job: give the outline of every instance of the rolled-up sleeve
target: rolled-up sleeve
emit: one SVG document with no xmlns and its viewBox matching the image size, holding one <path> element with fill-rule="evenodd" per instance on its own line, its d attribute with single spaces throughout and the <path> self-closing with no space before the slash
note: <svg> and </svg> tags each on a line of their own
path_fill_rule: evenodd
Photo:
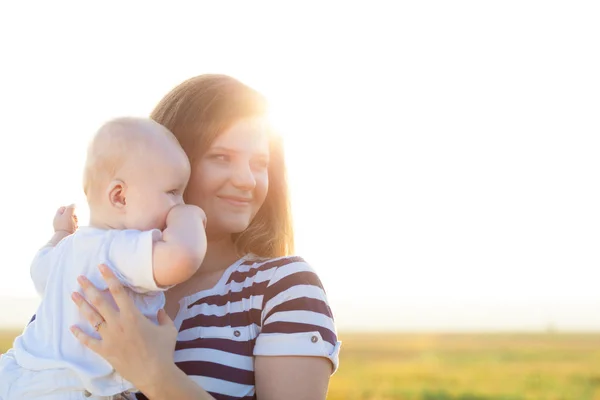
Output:
<svg viewBox="0 0 600 400">
<path fill-rule="evenodd" d="M 162 232 L 157 229 L 147 231 L 129 230 L 118 231 L 112 239 L 110 246 L 108 263 L 121 282 L 137 292 L 142 293 L 153 291 L 162 291 L 167 289 L 157 285 L 154 278 L 153 269 L 153 244 L 162 238 Z"/>
<path fill-rule="evenodd" d="M 341 342 L 338 340 L 333 315 L 329 305 L 323 285 L 312 267 L 299 257 L 286 258 L 284 263 L 276 269 L 269 282 L 263 298 L 262 321 L 262 329 L 256 340 L 254 351 L 254 356 L 313 356 L 324 357 L 330 360 L 333 366 L 333 373 L 339 366 L 339 353 Z"/>
</svg>

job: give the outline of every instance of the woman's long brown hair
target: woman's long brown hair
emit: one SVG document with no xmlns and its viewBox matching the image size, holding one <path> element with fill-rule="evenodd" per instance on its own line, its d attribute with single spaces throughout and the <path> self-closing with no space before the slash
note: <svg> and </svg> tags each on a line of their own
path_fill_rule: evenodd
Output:
<svg viewBox="0 0 600 400">
<path fill-rule="evenodd" d="M 267 109 L 266 101 L 261 94 L 232 77 L 224 75 L 206 74 L 186 80 L 168 93 L 153 110 L 150 117 L 170 130 L 178 140 L 189 158 L 192 168 L 208 149 L 217 136 L 242 119 L 266 115 Z M 241 254 L 251 253 L 261 257 L 273 258 L 292 254 L 294 250 L 294 239 L 284 154 L 281 137 L 270 131 L 270 158 L 268 170 L 269 178 L 268 192 L 264 203 L 246 230 L 232 235 L 237 250 Z"/>
</svg>

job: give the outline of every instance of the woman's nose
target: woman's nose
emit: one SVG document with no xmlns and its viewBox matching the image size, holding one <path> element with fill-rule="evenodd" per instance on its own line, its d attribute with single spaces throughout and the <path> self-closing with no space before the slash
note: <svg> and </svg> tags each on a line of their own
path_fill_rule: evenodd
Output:
<svg viewBox="0 0 600 400">
<path fill-rule="evenodd" d="M 233 172 L 232 181 L 233 185 L 240 189 L 245 190 L 253 190 L 256 185 L 256 180 L 251 168 L 250 165 L 245 164 L 241 165 L 238 165 Z"/>
</svg>

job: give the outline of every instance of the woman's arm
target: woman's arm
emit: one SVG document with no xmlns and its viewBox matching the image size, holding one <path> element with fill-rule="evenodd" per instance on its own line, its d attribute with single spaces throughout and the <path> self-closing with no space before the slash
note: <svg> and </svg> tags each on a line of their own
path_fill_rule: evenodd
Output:
<svg viewBox="0 0 600 400">
<path fill-rule="evenodd" d="M 112 305 L 90 281 L 83 277 L 78 279 L 85 295 L 85 300 L 79 293 L 73 293 L 72 298 L 90 324 L 96 327 L 101 339 L 92 338 L 77 327 L 70 328 L 80 342 L 107 360 L 123 378 L 131 382 L 151 400 L 174 399 L 206 400 L 215 399 L 179 370 L 175 364 L 173 358 L 177 335 L 177 331 L 172 321 L 163 310 L 158 311 L 158 326 L 143 315 L 136 307 L 122 285 L 108 267 L 101 265 L 100 269 L 117 306 Z"/>
<path fill-rule="evenodd" d="M 216 400 L 194 382 L 182 371 L 173 364 L 161 371 L 161 378 L 152 385 L 142 392 L 150 400 L 176 399 L 189 400 Z"/>
<path fill-rule="evenodd" d="M 256 339 L 254 350 L 255 366 L 256 392 L 259 400 L 285 399 L 294 400 L 303 400 L 308 399 L 325 400 L 330 377 L 337 367 L 340 343 L 337 338 L 333 316 L 322 284 L 312 267 L 299 257 L 288 257 L 277 260 L 278 265 L 272 274 L 264 294 L 261 318 L 261 332 Z"/>
<path fill-rule="evenodd" d="M 299 357 L 281 356 L 277 357 L 267 356 L 256 356 L 255 363 L 256 392 L 258 400 L 274 400 L 278 399 L 295 400 L 315 400 L 326 399 L 331 370 L 331 363 L 328 359 L 319 357 Z"/>
</svg>

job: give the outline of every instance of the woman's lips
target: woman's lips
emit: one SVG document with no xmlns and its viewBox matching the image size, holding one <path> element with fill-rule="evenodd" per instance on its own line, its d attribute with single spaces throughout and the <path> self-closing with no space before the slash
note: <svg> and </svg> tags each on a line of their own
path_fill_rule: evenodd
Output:
<svg viewBox="0 0 600 400">
<path fill-rule="evenodd" d="M 252 199 L 251 198 L 247 198 L 231 196 L 218 196 L 219 198 L 227 203 L 237 207 L 242 207 L 247 206 L 251 203 Z"/>
</svg>

